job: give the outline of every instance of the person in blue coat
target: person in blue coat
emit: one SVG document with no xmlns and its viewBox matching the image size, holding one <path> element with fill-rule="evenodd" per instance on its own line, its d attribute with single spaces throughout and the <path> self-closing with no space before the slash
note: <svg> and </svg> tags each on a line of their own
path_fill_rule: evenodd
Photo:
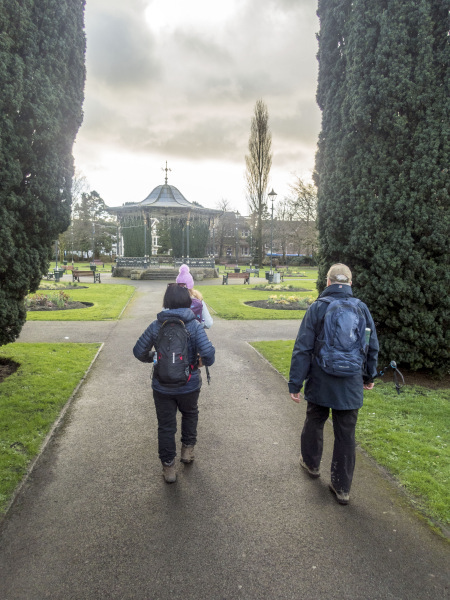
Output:
<svg viewBox="0 0 450 600">
<path fill-rule="evenodd" d="M 359 374 L 346 377 L 339 377 L 326 373 L 319 365 L 314 355 L 317 339 L 322 330 L 325 314 L 329 305 L 320 298 L 331 297 L 336 299 L 352 297 L 352 275 L 349 268 L 342 264 L 335 264 L 329 270 L 327 276 L 327 287 L 307 311 L 301 323 L 292 354 L 289 383 L 289 390 L 292 400 L 298 403 L 304 398 L 307 402 L 307 412 L 301 436 L 301 465 L 311 477 L 319 477 L 323 446 L 323 429 L 331 408 L 335 436 L 331 472 L 331 483 L 329 487 L 340 504 L 348 504 L 355 463 L 355 429 L 359 410 L 363 404 L 363 389 L 371 390 L 374 386 L 373 379 L 376 375 L 379 346 L 374 322 L 367 306 L 360 301 L 360 305 L 366 321 L 366 327 L 370 329 L 370 338 L 364 370 Z M 300 394 L 304 384 L 304 395 Z"/>
<path fill-rule="evenodd" d="M 157 319 L 150 324 L 138 340 L 133 349 L 134 356 L 142 362 L 150 364 L 153 360 L 151 352 L 155 345 L 161 325 L 169 317 L 176 317 L 184 322 L 186 328 L 189 333 L 189 364 L 195 365 L 188 382 L 184 385 L 175 389 L 166 386 L 153 377 L 152 382 L 153 395 L 158 422 L 158 441 L 159 457 L 163 466 L 163 475 L 166 482 L 171 483 L 176 481 L 176 468 L 175 464 L 176 450 L 175 436 L 177 428 L 176 417 L 178 409 L 182 414 L 181 430 L 181 440 L 182 444 L 180 460 L 184 463 L 191 463 L 194 459 L 194 449 L 197 439 L 198 409 L 198 402 L 202 381 L 199 365 L 210 366 L 215 362 L 215 348 L 209 340 L 202 325 L 197 321 L 193 312 L 190 308 L 191 302 L 191 297 L 185 284 L 169 284 L 165 293 L 163 302 L 164 310 L 157 314 Z"/>
</svg>

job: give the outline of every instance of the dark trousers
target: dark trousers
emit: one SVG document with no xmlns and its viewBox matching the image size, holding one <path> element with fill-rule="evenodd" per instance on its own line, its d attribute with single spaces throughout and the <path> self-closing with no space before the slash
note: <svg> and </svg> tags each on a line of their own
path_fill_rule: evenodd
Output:
<svg viewBox="0 0 450 600">
<path fill-rule="evenodd" d="M 351 486 L 355 464 L 355 430 L 358 414 L 358 409 L 352 410 L 340 410 L 332 409 L 332 419 L 335 439 L 331 467 L 331 482 L 336 490 L 349 493 Z M 323 430 L 325 423 L 328 418 L 330 409 L 313 403 L 308 403 L 306 417 L 301 436 L 301 452 L 304 463 L 311 468 L 319 468 L 323 450 Z"/>
<path fill-rule="evenodd" d="M 181 441 L 184 445 L 189 446 L 195 445 L 197 439 L 198 407 L 199 390 L 186 394 L 176 394 L 170 395 L 161 393 L 153 390 L 153 394 L 158 422 L 158 443 L 159 457 L 162 462 L 171 462 L 176 456 L 176 447 L 175 436 L 177 429 L 177 409 L 181 412 L 182 416 L 181 429 Z"/>
</svg>

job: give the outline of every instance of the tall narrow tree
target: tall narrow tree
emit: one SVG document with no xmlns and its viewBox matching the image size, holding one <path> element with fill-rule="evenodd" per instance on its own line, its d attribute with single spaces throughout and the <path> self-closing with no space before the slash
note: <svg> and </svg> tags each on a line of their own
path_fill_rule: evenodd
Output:
<svg viewBox="0 0 450 600">
<path fill-rule="evenodd" d="M 316 167 L 318 189 L 319 229 L 322 258 L 319 286 L 323 287 L 326 268 L 335 261 L 347 262 L 353 271 L 355 292 L 369 305 L 378 326 L 383 360 L 394 359 L 413 369 L 427 368 L 443 374 L 449 369 L 450 357 L 450 196 L 450 85 L 449 4 L 440 0 L 405 0 L 401 2 L 350 0 L 319 0 L 318 14 L 320 19 L 318 103 L 323 112 Z"/>
<path fill-rule="evenodd" d="M 254 114 L 251 121 L 251 127 L 248 145 L 249 153 L 245 158 L 246 164 L 246 176 L 247 186 L 246 191 L 248 204 L 251 212 L 256 214 L 256 236 L 257 259 L 260 267 L 262 266 L 264 253 L 263 252 L 263 219 L 267 210 L 267 192 L 268 182 L 272 161 L 272 157 L 271 144 L 272 138 L 268 123 L 269 117 L 267 106 L 262 100 L 258 100 L 255 105 Z"/>
<path fill-rule="evenodd" d="M 47 271 L 52 242 L 69 226 L 73 169 L 72 148 L 75 136 L 82 121 L 82 108 L 85 74 L 84 0 L 36 0 L 29 2 L 14 0 L 2 0 L 0 14 L 0 212 L 0 344 L 11 342 L 18 336 L 26 317 L 24 298 L 28 291 L 36 291 L 43 273 Z"/>
</svg>

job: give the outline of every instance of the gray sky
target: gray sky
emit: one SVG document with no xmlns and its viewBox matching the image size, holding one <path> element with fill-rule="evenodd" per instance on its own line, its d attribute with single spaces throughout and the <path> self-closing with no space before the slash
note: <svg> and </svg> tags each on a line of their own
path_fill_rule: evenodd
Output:
<svg viewBox="0 0 450 600">
<path fill-rule="evenodd" d="M 198 201 L 204 206 L 215 207 L 222 198 L 228 199 L 232 207 L 247 215 L 244 174 L 250 123 L 256 100 L 261 99 L 267 104 L 272 135 L 273 164 L 270 183 L 281 198 L 287 194 L 295 174 L 310 180 L 320 125 L 320 112 L 315 101 L 317 78 L 316 2 L 312 0 L 221 0 L 88 0 L 86 10 L 87 56 L 87 77 L 84 121 L 74 148 L 76 168 L 86 176 L 91 188 L 97 190 L 108 205 L 115 206 L 128 201 L 140 202 L 158 185 L 165 183 L 162 168 L 168 160 L 169 183 L 176 186 L 189 201 Z"/>
</svg>

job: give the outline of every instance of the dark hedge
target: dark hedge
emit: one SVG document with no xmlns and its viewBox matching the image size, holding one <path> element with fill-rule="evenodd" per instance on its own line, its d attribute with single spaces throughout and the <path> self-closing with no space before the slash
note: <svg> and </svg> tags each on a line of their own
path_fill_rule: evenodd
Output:
<svg viewBox="0 0 450 600">
<path fill-rule="evenodd" d="M 26 317 L 24 298 L 27 293 L 37 289 L 42 275 L 47 271 L 52 242 L 69 226 L 73 169 L 72 148 L 75 136 L 81 124 L 85 74 L 84 0 L 2 0 L 0 4 L 0 236 L 0 345 L 14 341 L 20 332 Z"/>
<path fill-rule="evenodd" d="M 449 2 L 440 0 L 383 1 L 319 0 L 318 13 L 320 19 L 318 103 L 322 111 L 322 124 L 316 160 L 316 182 L 318 186 L 318 222 L 321 252 L 318 288 L 323 290 L 327 268 L 334 262 L 345 262 L 353 271 L 355 294 L 367 303 L 377 324 L 381 345 L 381 361 L 393 359 L 414 370 L 425 369 L 442 374 L 450 369 L 450 210 L 449 192 L 450 186 L 450 89 Z"/>
</svg>

